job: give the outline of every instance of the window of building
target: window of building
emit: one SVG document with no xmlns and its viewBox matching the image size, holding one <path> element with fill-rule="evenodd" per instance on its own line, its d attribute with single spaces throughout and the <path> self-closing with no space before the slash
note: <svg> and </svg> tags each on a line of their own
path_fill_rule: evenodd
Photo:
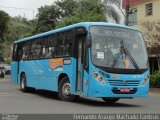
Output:
<svg viewBox="0 0 160 120">
<path fill-rule="evenodd" d="M 146 14 L 146 16 L 152 15 L 153 11 L 153 4 L 151 3 L 147 4 L 146 4 L 145 8 Z"/>
<path fill-rule="evenodd" d="M 129 13 L 129 25 L 132 26 L 137 24 L 137 8 L 133 8 L 135 9 L 131 9 Z"/>
</svg>

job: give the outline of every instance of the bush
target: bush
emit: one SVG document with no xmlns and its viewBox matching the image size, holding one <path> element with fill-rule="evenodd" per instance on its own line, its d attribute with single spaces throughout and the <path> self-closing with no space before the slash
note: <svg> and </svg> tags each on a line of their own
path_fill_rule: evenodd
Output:
<svg viewBox="0 0 160 120">
<path fill-rule="evenodd" d="M 156 74 L 150 75 L 150 86 L 152 87 L 156 87 L 160 88 L 160 71 L 158 72 L 154 73 Z"/>
<path fill-rule="evenodd" d="M 5 64 L 6 64 L 10 65 L 11 61 L 11 59 L 7 59 L 5 60 Z"/>
</svg>

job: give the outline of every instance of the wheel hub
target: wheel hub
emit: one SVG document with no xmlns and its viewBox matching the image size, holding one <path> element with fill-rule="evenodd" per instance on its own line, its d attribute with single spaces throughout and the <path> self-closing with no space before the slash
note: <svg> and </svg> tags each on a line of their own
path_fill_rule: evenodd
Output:
<svg viewBox="0 0 160 120">
<path fill-rule="evenodd" d="M 63 86 L 63 87 L 62 91 L 64 95 L 69 96 L 70 94 L 70 84 L 69 83 L 65 83 Z"/>
<path fill-rule="evenodd" d="M 21 88 L 24 89 L 24 78 L 22 78 Z"/>
</svg>

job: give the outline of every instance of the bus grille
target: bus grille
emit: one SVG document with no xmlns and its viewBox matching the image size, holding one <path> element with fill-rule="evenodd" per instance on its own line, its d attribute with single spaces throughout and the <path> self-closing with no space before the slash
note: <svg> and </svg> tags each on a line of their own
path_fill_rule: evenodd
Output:
<svg viewBox="0 0 160 120">
<path fill-rule="evenodd" d="M 108 80 L 110 85 L 113 86 L 138 86 L 140 81 L 138 80 Z"/>
</svg>

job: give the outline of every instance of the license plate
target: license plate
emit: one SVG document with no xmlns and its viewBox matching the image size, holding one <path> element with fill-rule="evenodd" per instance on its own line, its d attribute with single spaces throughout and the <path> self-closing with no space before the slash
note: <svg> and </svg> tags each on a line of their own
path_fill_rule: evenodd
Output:
<svg viewBox="0 0 160 120">
<path fill-rule="evenodd" d="M 130 92 L 130 88 L 122 88 L 121 87 L 120 92 L 126 93 Z"/>
</svg>

